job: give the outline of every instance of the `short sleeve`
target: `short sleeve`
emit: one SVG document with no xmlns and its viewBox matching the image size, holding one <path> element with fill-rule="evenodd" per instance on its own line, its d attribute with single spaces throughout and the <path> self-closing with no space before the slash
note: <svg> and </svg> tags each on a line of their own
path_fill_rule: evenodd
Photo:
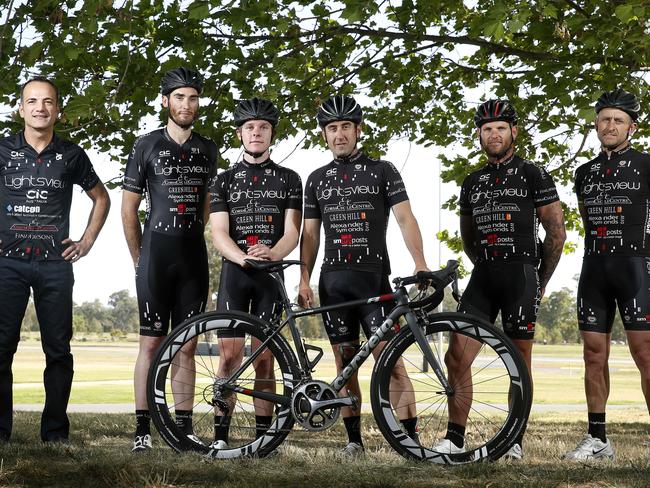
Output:
<svg viewBox="0 0 650 488">
<path fill-rule="evenodd" d="M 212 183 L 210 187 L 210 213 L 223 212 L 228 212 L 228 180 L 227 176 L 230 171 L 224 171 L 212 179 Z"/>
<path fill-rule="evenodd" d="M 123 181 L 122 188 L 131 192 L 143 194 L 146 182 L 146 173 L 145 156 L 143 151 L 144 147 L 143 138 L 139 138 L 135 143 L 127 161 Z"/>
<path fill-rule="evenodd" d="M 305 187 L 304 198 L 304 219 L 321 219 L 321 213 L 319 204 L 316 195 L 316 184 L 315 182 L 316 178 L 313 172 L 308 179 Z"/>
<path fill-rule="evenodd" d="M 72 174 L 72 182 L 82 187 L 84 191 L 88 191 L 99 183 L 99 178 L 95 172 L 91 162 L 85 151 L 80 148 L 76 148 L 75 154 L 71 160 Z"/>
<path fill-rule="evenodd" d="M 464 179 L 461 188 L 459 200 L 460 214 L 463 215 L 472 215 L 472 210 L 470 202 L 471 181 L 472 179 L 470 175 Z"/>
<path fill-rule="evenodd" d="M 548 172 L 544 169 L 532 163 L 528 163 L 527 166 L 528 170 L 527 175 L 527 179 L 530 178 L 528 183 L 532 193 L 533 200 L 535 207 L 539 207 L 547 205 L 554 202 L 559 201 L 559 196 L 554 181 Z"/>
<path fill-rule="evenodd" d="M 288 172 L 287 185 L 287 208 L 302 211 L 302 202 L 303 198 L 302 183 L 299 175 L 293 171 Z"/>
<path fill-rule="evenodd" d="M 401 202 L 408 200 L 408 196 L 406 190 L 405 185 L 399 172 L 392 163 L 385 161 L 383 163 L 383 181 L 386 198 L 389 208 Z"/>
</svg>

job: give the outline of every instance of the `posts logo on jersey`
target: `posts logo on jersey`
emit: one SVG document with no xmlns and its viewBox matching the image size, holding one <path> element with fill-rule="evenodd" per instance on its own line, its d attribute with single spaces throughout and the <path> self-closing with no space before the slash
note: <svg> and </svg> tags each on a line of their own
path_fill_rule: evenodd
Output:
<svg viewBox="0 0 650 488">
<path fill-rule="evenodd" d="M 248 235 L 250 236 L 246 236 L 246 243 L 248 247 L 249 247 L 253 246 L 257 244 L 259 240 L 259 236 L 257 235 Z"/>
<path fill-rule="evenodd" d="M 186 204 L 185 204 L 182 203 L 177 205 L 177 213 L 180 214 L 184 214 L 186 211 Z"/>
</svg>

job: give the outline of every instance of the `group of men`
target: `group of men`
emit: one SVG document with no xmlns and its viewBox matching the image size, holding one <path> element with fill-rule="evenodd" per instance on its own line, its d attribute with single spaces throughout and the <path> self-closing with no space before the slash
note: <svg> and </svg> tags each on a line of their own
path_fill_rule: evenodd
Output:
<svg viewBox="0 0 650 488">
<path fill-rule="evenodd" d="M 334 160 L 310 174 L 304 189 L 298 174 L 271 161 L 270 151 L 280 114 L 271 101 L 255 98 L 240 101 L 233 111 L 236 133 L 243 146 L 243 158 L 224 172 L 217 173 L 217 148 L 213 142 L 192 131 L 204 84 L 196 71 L 182 67 L 165 73 L 161 84 L 162 104 L 168 113 L 167 126 L 138 138 L 128 159 L 123 179 L 122 220 L 127 244 L 134 263 L 140 319 L 140 342 L 134 377 L 136 414 L 135 453 L 152 448 L 145 386 L 151 358 L 170 329 L 206 309 L 209 270 L 203 230 L 209 218 L 213 242 L 223 259 L 216 309 L 245 311 L 274 322 L 280 313 L 278 292 L 267 273 L 248 267 L 246 259 L 282 260 L 300 244 L 299 305 L 312 307 L 316 300 L 310 282 L 323 232 L 324 254 L 318 290 L 321 306 L 390 292 L 386 231 L 391 209 L 417 271 L 428 270 L 420 230 L 399 172 L 390 162 L 370 158 L 357 147 L 362 131 L 362 109 L 351 96 L 335 95 L 322 103 L 315 118 Z M 67 441 L 70 430 L 66 410 L 72 378 L 72 264 L 89 252 L 105 220 L 111 202 L 83 150 L 53 134 L 60 103 L 57 87 L 45 78 L 33 78 L 22 87 L 20 105 L 25 131 L 0 141 L 0 246 L 0 296 L 4 305 L 0 318 L 0 440 L 9 441 L 12 423 L 12 362 L 29 293 L 32 288 L 47 362 L 44 378 L 46 395 L 41 431 L 43 441 Z M 585 230 L 585 255 L 578 293 L 578 321 L 584 343 L 589 427 L 585 437 L 567 459 L 613 458 L 614 452 L 605 431 L 605 409 L 609 386 L 607 363 L 615 306 L 620 309 L 631 352 L 641 374 L 643 391 L 650 406 L 650 158 L 629 146 L 640 108 L 635 96 L 620 89 L 605 93 L 597 102 L 595 128 L 603 149 L 599 156 L 576 170 L 575 186 Z M 562 254 L 565 232 L 561 203 L 551 176 L 543 168 L 514 154 L 518 130 L 516 110 L 507 100 L 490 100 L 478 106 L 475 117 L 476 134 L 489 162 L 464 180 L 460 196 L 460 227 L 464 250 L 475 267 L 458 309 L 494 322 L 500 312 L 505 333 L 515 342 L 530 371 L 535 322 L 540 301 Z M 380 303 L 322 315 L 339 372 L 358 351 L 360 328 L 369 337 L 387 312 Z M 194 345 L 183 348 L 173 376 L 187 399 L 175 405 L 178 429 L 193 438 L 192 408 Z M 72 185 L 79 184 L 94 203 L 87 227 L 79 242 L 68 238 L 68 225 Z M 360 423 L 361 392 L 355 375 L 346 386 L 360 401 L 342 411 L 348 442 L 342 452 L 353 456 L 364 452 Z M 463 452 L 467 406 L 450 400 L 447 434 L 432 447 L 441 452 Z M 219 334 L 219 376 L 226 376 L 242 364 L 244 336 Z M 463 371 L 470 343 L 453 335 L 445 358 L 452 385 L 455 371 Z M 230 420 L 227 411 L 215 411 L 214 449 L 227 448 Z M 256 430 L 260 436 L 271 426 L 273 411 L 267 401 L 255 405 Z M 272 358 L 262 353 L 255 361 L 255 375 L 267 379 L 273 370 Z M 416 412 L 401 422 L 408 436 L 418 438 Z M 522 432 L 506 456 L 522 459 Z M 137 212 L 144 194 L 148 200 L 144 229 Z M 538 237 L 539 222 L 546 232 L 543 242 Z"/>
</svg>

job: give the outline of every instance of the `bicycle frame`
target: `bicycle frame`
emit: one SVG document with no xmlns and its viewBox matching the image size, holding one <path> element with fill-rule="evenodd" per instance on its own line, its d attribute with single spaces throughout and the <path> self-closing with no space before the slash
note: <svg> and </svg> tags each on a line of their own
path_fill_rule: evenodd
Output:
<svg viewBox="0 0 650 488">
<path fill-rule="evenodd" d="M 376 303 L 396 301 L 396 305 L 388 314 L 372 336 L 362 345 L 355 355 L 341 372 L 330 384 L 337 393 L 341 391 L 346 383 L 355 373 L 389 332 L 402 315 L 406 321 L 423 353 L 426 360 L 429 364 L 443 387 L 447 395 L 453 395 L 453 389 L 450 385 L 418 322 L 417 318 L 409 306 L 408 294 L 403 286 L 399 286 L 394 292 L 369 298 L 343 302 L 338 304 L 295 311 L 286 291 L 282 277 L 278 271 L 269 273 L 276 282 L 281 293 L 282 305 L 286 313 L 286 318 L 268 337 L 228 379 L 226 383 L 233 391 L 287 406 L 291 400 L 287 397 L 273 393 L 250 390 L 229 384 L 232 379 L 238 377 L 261 353 L 266 345 L 288 325 L 290 329 L 301 371 L 302 380 L 312 380 L 311 372 L 313 368 L 309 361 L 306 349 L 296 325 L 295 319 L 331 311 L 338 310 Z M 337 401 L 351 404 L 352 400 L 344 397 Z"/>
</svg>

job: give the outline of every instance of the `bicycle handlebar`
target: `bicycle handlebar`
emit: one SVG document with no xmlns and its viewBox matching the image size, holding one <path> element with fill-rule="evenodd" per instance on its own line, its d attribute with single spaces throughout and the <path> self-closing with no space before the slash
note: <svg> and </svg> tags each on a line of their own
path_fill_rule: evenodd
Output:
<svg viewBox="0 0 650 488">
<path fill-rule="evenodd" d="M 459 267 L 458 261 L 454 260 L 449 260 L 443 269 L 436 271 L 418 271 L 416 275 L 404 278 L 397 278 L 392 281 L 397 287 L 414 284 L 425 284 L 429 281 L 435 290 L 435 292 L 421 300 L 410 302 L 411 308 L 420 308 L 429 306 L 437 300 L 434 306 L 441 302 L 444 296 L 444 289 L 450 284 L 452 284 L 452 293 L 455 299 L 458 300 L 457 271 Z"/>
</svg>

